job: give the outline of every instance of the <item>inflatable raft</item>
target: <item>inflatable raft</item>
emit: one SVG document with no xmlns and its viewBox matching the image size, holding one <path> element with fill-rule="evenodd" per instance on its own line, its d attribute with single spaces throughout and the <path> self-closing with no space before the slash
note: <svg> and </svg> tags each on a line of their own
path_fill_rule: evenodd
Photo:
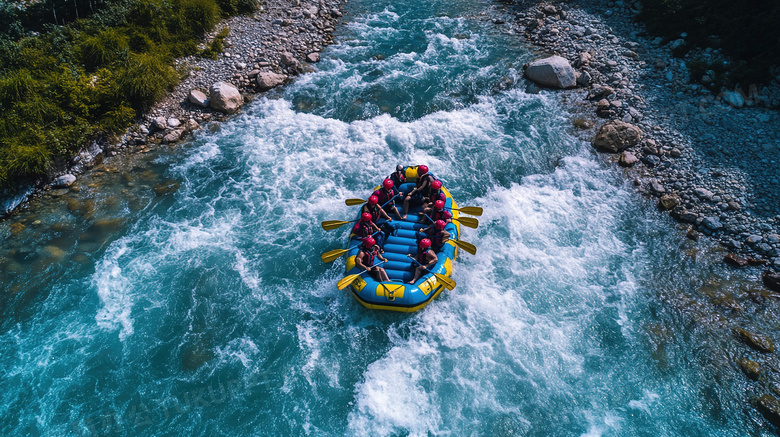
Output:
<svg viewBox="0 0 780 437">
<path fill-rule="evenodd" d="M 416 206 L 407 211 L 407 220 L 400 220 L 392 214 L 393 221 L 388 223 L 396 229 L 385 241 L 383 256 L 389 261 L 379 265 L 386 270 L 391 282 L 378 282 L 365 272 L 351 284 L 350 288 L 355 298 L 367 308 L 405 312 L 414 312 L 424 307 L 444 289 L 443 283 L 432 273 L 425 274 L 414 284 L 406 283 L 413 278 L 415 265 L 408 255 L 414 256 L 417 252 L 417 244 L 415 233 L 431 223 L 423 216 L 417 216 L 422 207 Z M 457 256 L 457 248 L 452 241 L 448 241 L 437 254 L 438 262 L 429 271 L 449 277 L 453 269 L 453 262 Z M 360 273 L 355 264 L 355 258 L 359 250 L 360 240 L 349 234 L 345 276 Z M 400 191 L 404 195 L 414 188 L 417 177 L 416 167 L 405 168 L 407 181 L 402 185 Z M 446 195 L 445 208 L 451 211 L 453 218 L 459 218 L 459 212 L 452 209 L 458 207 L 448 190 L 442 185 L 442 192 Z M 454 221 L 446 225 L 445 230 L 450 233 L 452 239 L 459 239 L 461 230 L 458 222 Z M 403 196 L 395 198 L 397 209 L 402 210 Z M 386 222 L 380 219 L 378 226 Z"/>
</svg>

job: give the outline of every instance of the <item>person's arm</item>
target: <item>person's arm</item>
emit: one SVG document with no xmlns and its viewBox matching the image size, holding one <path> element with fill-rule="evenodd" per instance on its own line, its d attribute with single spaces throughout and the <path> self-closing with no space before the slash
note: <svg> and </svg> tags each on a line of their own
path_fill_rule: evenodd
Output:
<svg viewBox="0 0 780 437">
<path fill-rule="evenodd" d="M 379 211 L 380 211 L 380 215 L 388 221 L 392 221 L 392 218 L 385 212 L 383 208 L 380 208 Z"/>
<path fill-rule="evenodd" d="M 382 249 L 377 246 L 379 245 L 375 245 L 377 248 L 377 256 L 381 261 L 385 262 L 389 261 L 382 255 Z"/>
<path fill-rule="evenodd" d="M 426 269 L 434 265 L 438 262 L 438 257 L 432 250 L 428 252 L 428 254 L 430 259 L 428 263 L 425 266 Z"/>
<path fill-rule="evenodd" d="M 360 250 L 357 255 L 355 259 L 355 263 L 356 267 L 360 270 L 366 270 L 367 268 L 368 267 L 364 265 L 362 261 L 363 257 L 363 250 Z"/>
<path fill-rule="evenodd" d="M 371 223 L 376 232 L 378 232 L 382 230 L 372 221 Z"/>
<path fill-rule="evenodd" d="M 445 244 L 448 240 L 449 242 L 450 236 L 451 236 L 449 232 L 445 231 L 442 231 L 442 244 Z"/>
</svg>

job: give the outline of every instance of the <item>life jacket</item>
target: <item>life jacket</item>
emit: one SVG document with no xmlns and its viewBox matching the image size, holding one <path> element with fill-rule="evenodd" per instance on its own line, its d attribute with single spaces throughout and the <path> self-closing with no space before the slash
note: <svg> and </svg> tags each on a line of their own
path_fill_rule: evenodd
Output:
<svg viewBox="0 0 780 437">
<path fill-rule="evenodd" d="M 373 193 L 373 195 L 377 196 L 379 200 L 379 205 L 384 205 L 390 201 L 396 193 L 394 189 L 389 190 L 383 189 L 385 188 L 380 188 Z"/>
<path fill-rule="evenodd" d="M 422 187 L 426 180 L 428 181 L 427 188 L 420 191 L 423 197 L 430 197 L 434 192 L 432 185 L 433 181 L 435 181 L 434 177 L 428 173 L 427 173 L 422 176 L 418 178 L 416 188 Z"/>
<path fill-rule="evenodd" d="M 367 268 L 371 268 L 374 264 L 374 260 L 377 254 L 377 250 L 376 245 L 370 249 L 366 249 L 362 246 L 361 249 L 362 253 L 364 254 L 362 258 L 363 265 Z"/>
<path fill-rule="evenodd" d="M 416 259 L 420 264 L 425 265 L 427 264 L 427 260 L 425 259 L 427 254 L 431 249 L 430 248 L 426 248 L 424 249 L 418 248 Z"/>
<path fill-rule="evenodd" d="M 380 216 L 380 209 L 378 205 L 373 206 L 366 204 L 362 211 L 370 213 L 372 216 L 372 220 L 375 224 L 377 222 Z"/>
<path fill-rule="evenodd" d="M 394 185 L 394 189 L 400 189 L 401 185 L 401 184 L 405 183 L 406 179 L 402 171 L 400 175 L 398 172 L 394 172 L 388 177 L 393 181 Z"/>
<path fill-rule="evenodd" d="M 446 222 L 446 221 L 451 219 L 452 218 L 452 214 L 444 209 L 440 211 L 435 208 L 432 210 L 430 218 L 435 222 L 438 220 L 442 220 Z"/>
<path fill-rule="evenodd" d="M 366 222 L 361 220 L 353 227 L 353 232 L 358 238 L 362 239 L 372 235 L 374 229 L 370 222 Z"/>
<path fill-rule="evenodd" d="M 444 244 L 443 238 L 444 239 L 443 231 L 435 230 L 429 237 L 432 243 L 432 247 L 436 247 L 439 248 Z"/>
<path fill-rule="evenodd" d="M 441 200 L 446 202 L 446 196 L 441 189 L 434 191 L 430 196 L 430 201 L 433 202 L 438 201 L 436 200 Z"/>
</svg>

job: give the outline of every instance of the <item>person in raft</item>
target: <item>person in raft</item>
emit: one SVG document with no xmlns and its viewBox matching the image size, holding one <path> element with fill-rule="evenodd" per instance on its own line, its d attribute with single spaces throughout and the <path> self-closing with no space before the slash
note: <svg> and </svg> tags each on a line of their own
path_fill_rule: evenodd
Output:
<svg viewBox="0 0 780 437">
<path fill-rule="evenodd" d="M 400 193 L 395 188 L 394 181 L 388 178 L 383 181 L 382 188 L 375 191 L 372 195 L 372 197 L 376 196 L 379 204 L 383 205 L 382 209 L 388 214 L 392 212 L 400 219 L 402 218 L 400 213 L 392 200 Z"/>
<path fill-rule="evenodd" d="M 372 221 L 376 223 L 381 217 L 388 221 L 392 221 L 392 218 L 378 205 L 380 201 L 378 196 L 372 195 L 365 204 L 361 207 L 361 213 L 367 213 L 371 214 Z"/>
<path fill-rule="evenodd" d="M 441 189 L 442 184 L 440 180 L 435 180 L 432 184 L 432 193 L 429 198 L 429 202 L 422 205 L 424 214 L 430 214 L 433 206 L 433 203 L 438 200 L 446 201 L 446 196 Z"/>
<path fill-rule="evenodd" d="M 446 223 L 452 223 L 452 214 L 444 208 L 445 204 L 444 200 L 438 200 L 433 203 L 433 208 L 424 211 L 425 215 L 433 222 L 440 220 L 442 220 Z"/>
<path fill-rule="evenodd" d="M 392 181 L 396 189 L 400 190 L 401 186 L 406 180 L 404 172 L 404 167 L 401 165 L 397 165 L 395 172 L 391 174 L 388 178 Z"/>
<path fill-rule="evenodd" d="M 426 239 L 421 240 L 418 246 L 417 254 L 415 258 L 420 265 L 414 264 L 416 267 L 414 271 L 414 275 L 412 280 L 407 283 L 413 284 L 431 267 L 438 262 L 438 258 L 434 251 L 430 249 L 432 244 L 430 239 L 424 238 Z"/>
<path fill-rule="evenodd" d="M 388 260 L 382 256 L 382 250 L 373 237 L 369 237 L 363 240 L 359 250 L 355 258 L 355 264 L 358 269 L 363 270 L 367 270 L 371 277 L 380 282 L 389 282 L 390 280 L 386 272 L 383 268 L 374 265 L 374 259 L 378 258 L 384 262 Z"/>
<path fill-rule="evenodd" d="M 403 206 L 404 212 L 402 218 L 405 219 L 408 212 L 410 203 L 415 206 L 423 204 L 430 201 L 430 197 L 432 193 L 432 185 L 435 180 L 433 176 L 428 173 L 428 167 L 424 165 L 418 165 L 418 176 L 415 188 L 410 191 L 405 198 Z"/>
<path fill-rule="evenodd" d="M 353 227 L 352 231 L 359 240 L 364 240 L 368 238 L 373 238 L 372 235 L 376 233 L 377 237 L 380 241 L 376 242 L 382 247 L 384 242 L 384 235 L 381 230 L 372 220 L 371 214 L 366 212 L 367 213 L 362 213 L 361 218 Z"/>
<path fill-rule="evenodd" d="M 427 238 L 431 241 L 431 246 L 434 252 L 439 252 L 445 243 L 451 238 L 451 234 L 443 229 L 446 227 L 446 222 L 442 220 L 437 220 L 432 224 L 416 233 L 417 241 Z"/>
</svg>

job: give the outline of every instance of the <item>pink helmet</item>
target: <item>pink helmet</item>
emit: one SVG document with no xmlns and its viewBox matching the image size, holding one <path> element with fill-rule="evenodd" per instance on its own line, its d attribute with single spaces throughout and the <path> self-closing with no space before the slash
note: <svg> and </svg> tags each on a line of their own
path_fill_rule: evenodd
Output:
<svg viewBox="0 0 780 437">
<path fill-rule="evenodd" d="M 441 210 L 444 208 L 445 202 L 441 200 L 438 200 L 434 202 L 434 208 L 437 210 Z"/>
<path fill-rule="evenodd" d="M 377 196 L 373 195 L 369 197 L 368 202 L 369 205 L 375 205 L 377 204 L 379 200 Z"/>
<path fill-rule="evenodd" d="M 437 180 L 432 183 L 432 185 L 433 189 L 437 189 L 436 190 L 440 189 L 442 185 L 441 181 Z"/>
<path fill-rule="evenodd" d="M 364 221 L 371 221 L 372 217 L 372 215 L 371 214 L 366 212 L 361 215 L 361 220 Z"/>
<path fill-rule="evenodd" d="M 429 170 L 427 166 L 425 165 L 419 165 L 418 168 L 418 174 L 421 175 L 427 174 Z"/>
<path fill-rule="evenodd" d="M 437 220 L 435 223 L 435 225 L 436 229 L 440 230 L 444 229 L 446 225 L 445 221 L 441 220 Z"/>
<path fill-rule="evenodd" d="M 375 239 L 372 237 L 370 236 L 365 239 L 364 239 L 362 243 L 363 247 L 368 248 L 369 248 L 373 247 L 376 243 Z"/>
<path fill-rule="evenodd" d="M 419 246 L 422 248 L 430 248 L 431 246 L 431 240 L 426 238 L 421 240 Z"/>
<path fill-rule="evenodd" d="M 389 190 L 393 188 L 394 186 L 394 184 L 392 180 L 390 179 L 385 179 L 383 182 L 383 188 L 387 190 Z"/>
</svg>

